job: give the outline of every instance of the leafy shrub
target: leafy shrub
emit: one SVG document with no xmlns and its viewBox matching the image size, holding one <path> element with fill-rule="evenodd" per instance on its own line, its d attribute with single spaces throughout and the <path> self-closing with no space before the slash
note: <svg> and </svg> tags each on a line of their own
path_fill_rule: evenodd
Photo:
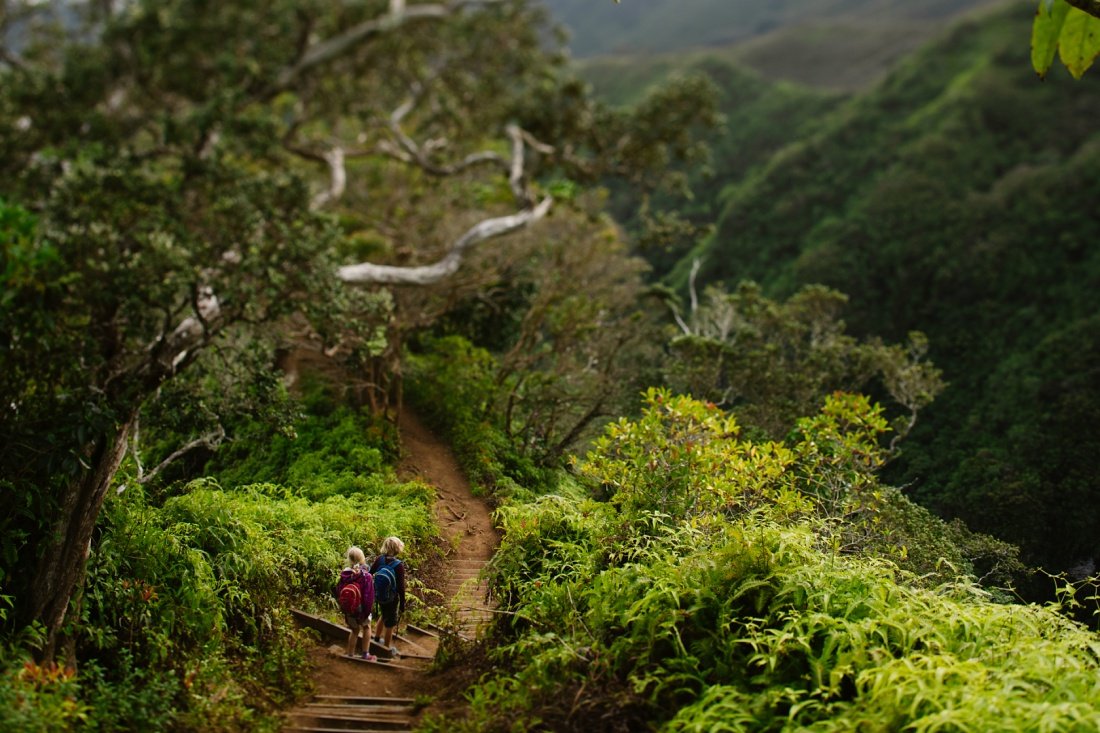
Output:
<svg viewBox="0 0 1100 733">
<path fill-rule="evenodd" d="M 595 538 L 607 517 L 577 505 L 544 500 L 521 520 L 548 536 L 518 535 L 530 551 L 513 558 L 509 571 L 522 564 L 525 574 L 515 585 L 513 642 L 498 654 L 508 671 L 486 682 L 474 699 L 479 716 L 471 729 L 489 726 L 502 715 L 522 725 L 542 724 L 553 730 L 585 730 L 589 722 L 613 715 L 637 715 L 621 725 L 676 730 L 774 730 L 793 726 L 849 731 L 862 724 L 878 730 L 975 728 L 1004 731 L 1026 729 L 1041 709 L 1052 730 L 1098 723 L 1094 683 L 1100 646 L 1095 637 L 1047 608 L 993 604 L 969 583 L 948 584 L 933 590 L 919 588 L 890 564 L 822 553 L 809 526 L 779 527 L 753 517 L 700 531 L 671 527 L 659 548 L 620 566 L 606 566 Z M 574 526 L 575 543 L 561 539 L 561 526 Z M 994 708 L 996 721 L 984 722 Z"/>
<path fill-rule="evenodd" d="M 749 510 L 758 506 L 765 495 L 780 512 L 797 513 L 809 508 L 788 482 L 782 486 L 782 477 L 795 456 L 782 445 L 772 442 L 756 445 L 735 440 L 739 429 L 734 418 L 712 405 L 651 388 L 645 396 L 646 410 L 638 421 L 623 420 L 609 426 L 581 468 L 581 473 L 612 491 L 612 501 L 628 512 L 653 511 L 677 520 L 709 513 Z"/>
<path fill-rule="evenodd" d="M 304 496 L 320 500 L 346 489 L 351 477 L 379 476 L 389 478 L 389 465 L 397 455 L 396 436 L 393 426 L 368 411 L 334 405 L 325 395 L 314 393 L 305 404 L 307 412 L 289 433 L 270 431 L 261 423 L 243 431 L 249 438 L 222 448 L 211 467 L 212 472 L 224 486 L 232 486 L 262 483 L 280 484 L 298 488 Z"/>
<path fill-rule="evenodd" d="M 56 665 L 40 666 L 23 653 L 11 648 L 5 648 L 0 651 L 0 729 L 14 733 L 42 733 L 70 731 L 88 719 L 88 706 L 77 697 L 79 687 L 76 676 L 70 671 Z"/>
<path fill-rule="evenodd" d="M 109 672 L 93 662 L 81 670 L 81 684 L 94 691 L 94 695 L 87 695 L 91 727 L 103 731 L 144 729 L 155 730 L 169 730 L 180 720 L 180 711 L 174 706 L 183 689 L 182 680 L 173 675 L 165 675 L 160 670 L 136 666 L 131 654 L 124 652 L 113 660 L 113 667 Z"/>
<path fill-rule="evenodd" d="M 1100 724 L 1095 680 L 1100 652 L 1098 638 L 1051 608 L 994 603 L 987 592 L 947 568 L 951 580 L 934 585 L 878 555 L 883 546 L 867 540 L 856 554 L 843 554 L 835 541 L 851 518 L 872 528 L 895 517 L 874 520 L 884 503 L 849 497 L 881 491 L 872 476 L 881 417 L 862 399 L 837 396 L 818 417 L 803 421 L 781 462 L 776 449 L 737 443 L 735 426 L 703 404 L 654 392 L 641 419 L 612 426 L 580 468 L 613 487 L 611 503 L 551 496 L 498 511 L 506 536 L 492 567 L 509 620 L 497 628 L 503 644 L 493 653 L 500 670 L 469 692 L 474 714 L 460 729 L 661 730 L 677 731 L 1030 729 L 1039 718 L 1049 730 L 1088 729 Z M 885 545 L 891 534 L 881 529 L 867 536 Z M 677 492 L 701 497 L 697 502 L 666 498 Z M 950 548 L 940 534 L 925 549 Z"/>
</svg>

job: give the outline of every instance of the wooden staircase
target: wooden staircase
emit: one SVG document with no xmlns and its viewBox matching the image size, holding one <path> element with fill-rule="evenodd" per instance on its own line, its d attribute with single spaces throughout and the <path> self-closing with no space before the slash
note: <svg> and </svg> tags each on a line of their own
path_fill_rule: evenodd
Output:
<svg viewBox="0 0 1100 733">
<path fill-rule="evenodd" d="M 284 713 L 286 721 L 282 730 L 288 733 L 406 733 L 415 729 L 420 707 L 413 698 L 336 696 L 318 694 L 301 705 Z M 391 659 L 389 650 L 373 640 L 370 644 L 371 651 L 378 659 L 371 661 L 357 657 L 342 657 L 350 664 L 392 671 L 416 672 L 425 670 L 433 661 L 439 640 L 439 633 L 408 624 L 403 634 L 394 634 L 394 641 L 400 655 L 395 659 Z M 292 613 L 299 624 L 318 631 L 325 640 L 343 646 L 350 632 L 346 627 L 293 608 Z"/>
<path fill-rule="evenodd" d="M 370 641 L 370 650 L 378 659 L 370 661 L 357 657 L 343 657 L 348 663 L 392 671 L 417 672 L 426 670 L 434 659 L 442 635 L 455 634 L 464 639 L 477 638 L 492 617 L 492 606 L 486 601 L 486 586 L 479 576 L 487 561 L 471 559 L 456 559 L 449 563 L 451 574 L 443 591 L 450 601 L 456 628 L 446 629 L 434 626 L 425 628 L 405 623 L 402 633 L 393 635 L 399 656 L 391 660 L 390 651 L 377 642 Z M 286 722 L 281 730 L 287 733 L 400 733 L 414 730 L 421 707 L 414 698 L 386 698 L 314 695 L 310 700 L 284 713 Z M 292 613 L 299 624 L 318 631 L 325 641 L 344 646 L 350 631 L 344 626 L 315 615 L 292 608 Z"/>
<path fill-rule="evenodd" d="M 487 586 L 480 576 L 486 564 L 485 560 L 465 559 L 451 562 L 452 573 L 444 589 L 445 595 L 450 598 L 457 624 L 456 633 L 466 638 L 477 638 L 493 616 L 493 605 L 487 599 Z"/>
</svg>

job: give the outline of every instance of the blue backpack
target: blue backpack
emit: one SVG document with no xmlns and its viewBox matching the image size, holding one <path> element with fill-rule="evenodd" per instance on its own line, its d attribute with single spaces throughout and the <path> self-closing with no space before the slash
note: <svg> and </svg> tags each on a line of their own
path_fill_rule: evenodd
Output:
<svg viewBox="0 0 1100 733">
<path fill-rule="evenodd" d="M 397 596 L 397 582 L 396 569 L 402 561 L 396 559 L 388 563 L 383 556 L 380 566 L 373 576 L 374 580 L 375 601 L 381 604 L 387 604 L 393 602 Z"/>
</svg>

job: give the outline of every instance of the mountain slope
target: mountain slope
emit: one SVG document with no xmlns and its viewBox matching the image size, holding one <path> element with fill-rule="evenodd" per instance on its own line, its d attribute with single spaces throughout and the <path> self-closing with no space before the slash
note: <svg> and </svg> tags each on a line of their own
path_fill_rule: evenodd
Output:
<svg viewBox="0 0 1100 733">
<path fill-rule="evenodd" d="M 760 2 L 756 0 L 626 0 L 619 4 L 586 0 L 542 0 L 554 16 L 572 31 L 571 47 L 577 56 L 588 56 L 615 53 L 652 53 L 733 44 L 782 28 L 843 19 L 882 24 L 921 21 L 941 22 L 976 7 L 990 4 L 996 0 L 804 0 L 797 2 Z"/>
<path fill-rule="evenodd" d="M 691 259 L 703 259 L 703 281 L 756 279 L 774 294 L 790 293 L 803 283 L 822 282 L 850 294 L 853 330 L 899 341 L 910 328 L 924 330 L 932 338 L 934 359 L 952 384 L 919 424 L 893 474 L 923 501 L 982 530 L 1021 543 L 1032 559 L 1063 568 L 1099 554 L 1100 507 L 1090 465 L 1100 443 L 1086 416 L 1100 412 L 1100 320 L 1100 225 L 1093 211 L 1100 196 L 1100 138 L 1094 121 L 1100 117 L 1100 81 L 1036 80 L 1028 65 L 1026 41 L 1031 12 L 1023 8 L 977 22 L 965 22 L 938 43 L 909 59 L 878 88 L 847 103 L 821 120 L 814 133 L 781 151 L 752 176 L 733 187 L 714 235 L 683 261 L 671 279 L 683 288 Z"/>
</svg>

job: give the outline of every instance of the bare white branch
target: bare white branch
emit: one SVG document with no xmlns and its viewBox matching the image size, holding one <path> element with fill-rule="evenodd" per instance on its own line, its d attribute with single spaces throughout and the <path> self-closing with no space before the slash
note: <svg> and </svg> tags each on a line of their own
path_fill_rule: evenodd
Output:
<svg viewBox="0 0 1100 733">
<path fill-rule="evenodd" d="M 222 315 L 219 300 L 210 287 L 204 286 L 199 289 L 194 305 L 193 314 L 183 319 L 168 337 L 166 353 L 170 356 L 170 363 L 173 368 L 185 360 L 191 350 L 202 344 L 208 333 L 215 328 Z"/>
<path fill-rule="evenodd" d="M 338 271 L 340 281 L 351 284 L 394 284 L 425 285 L 437 282 L 455 273 L 469 249 L 484 241 L 510 233 L 544 217 L 552 205 L 552 198 L 546 197 L 538 206 L 512 215 L 484 220 L 470 229 L 452 244 L 446 255 L 439 261 L 431 265 L 411 267 L 393 266 L 363 263 L 341 267 Z"/>
<path fill-rule="evenodd" d="M 673 305 L 670 305 L 671 311 L 676 322 L 684 334 L 689 336 L 692 335 L 692 330 L 688 324 L 683 319 L 678 308 Z"/>
<path fill-rule="evenodd" d="M 217 448 L 225 438 L 226 434 L 222 426 L 218 425 L 216 430 L 193 440 L 173 452 L 147 474 L 137 477 L 137 484 L 144 484 L 150 481 L 172 463 L 193 450 L 203 447 L 213 450 Z"/>
<path fill-rule="evenodd" d="M 522 130 L 517 125 L 509 125 L 506 130 L 512 141 L 512 158 L 509 176 L 509 183 L 516 200 L 526 203 L 531 202 L 525 179 L 525 158 L 524 139 Z"/>
<path fill-rule="evenodd" d="M 131 450 L 136 466 L 137 480 L 140 483 L 144 474 L 144 468 L 140 456 L 140 413 L 134 418 L 134 427 L 131 436 Z"/>
<path fill-rule="evenodd" d="M 449 141 L 442 138 L 430 140 L 419 146 L 403 129 L 401 124 L 424 95 L 427 86 L 419 83 L 413 86 L 410 97 L 392 113 L 387 125 L 397 142 L 384 141 L 378 144 L 377 148 L 380 153 L 405 163 L 418 166 L 429 174 L 441 177 L 455 175 L 475 166 L 486 164 L 496 165 L 508 170 L 508 164 L 502 156 L 492 151 L 484 151 L 468 155 L 460 161 L 445 165 L 435 163 L 431 158 L 433 153 L 446 147 Z M 525 197 L 517 196 L 518 200 L 529 203 Z M 522 156 L 519 164 L 522 169 Z M 513 170 L 516 164 L 513 160 Z"/>
<path fill-rule="evenodd" d="M 324 153 L 322 157 L 328 165 L 330 170 L 330 183 L 328 189 L 320 192 L 314 197 L 311 203 L 311 208 L 317 209 L 340 199 L 346 190 L 347 176 L 345 162 L 345 151 L 339 147 L 335 147 Z"/>
<path fill-rule="evenodd" d="M 691 307 L 690 314 L 693 319 L 698 311 L 699 302 L 696 285 L 697 275 L 701 268 L 701 260 L 698 258 L 694 258 L 689 278 L 689 285 L 690 305 Z"/>
</svg>

